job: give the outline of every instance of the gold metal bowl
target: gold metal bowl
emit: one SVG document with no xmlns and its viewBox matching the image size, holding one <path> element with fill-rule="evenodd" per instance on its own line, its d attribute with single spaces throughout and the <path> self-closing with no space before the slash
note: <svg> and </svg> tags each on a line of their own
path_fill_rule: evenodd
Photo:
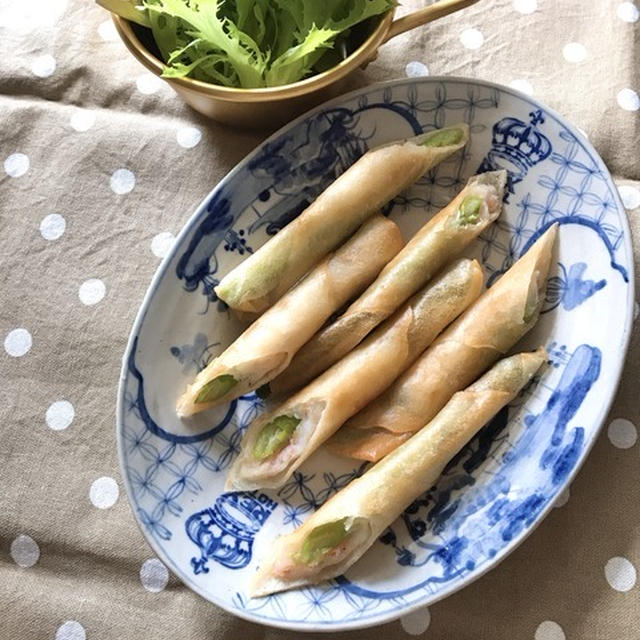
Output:
<svg viewBox="0 0 640 640">
<path fill-rule="evenodd" d="M 133 56 L 150 71 L 164 80 L 178 93 L 187 104 L 200 113 L 217 121 L 245 128 L 275 128 L 314 106 L 341 93 L 348 75 L 359 67 L 363 67 L 376 58 L 379 46 L 399 34 L 437 19 L 475 3 L 478 0 L 440 0 L 429 6 L 394 20 L 394 9 L 384 14 L 377 25 L 360 46 L 340 63 L 328 70 L 301 81 L 277 87 L 249 89 L 224 87 L 189 78 L 161 77 L 165 64 L 150 52 L 140 39 L 130 22 L 116 15 L 112 16 L 118 33 Z"/>
</svg>

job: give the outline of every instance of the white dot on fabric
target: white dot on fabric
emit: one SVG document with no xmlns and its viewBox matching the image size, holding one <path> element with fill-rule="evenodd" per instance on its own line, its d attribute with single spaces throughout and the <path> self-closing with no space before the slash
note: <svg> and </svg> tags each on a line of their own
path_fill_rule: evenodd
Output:
<svg viewBox="0 0 640 640">
<path fill-rule="evenodd" d="M 429 75 L 429 71 L 428 67 L 424 63 L 417 61 L 412 61 L 406 64 L 405 71 L 407 77 L 421 77 Z"/>
<path fill-rule="evenodd" d="M 176 238 L 169 232 L 161 232 L 153 237 L 151 244 L 151 249 L 154 255 L 161 258 L 165 256 L 174 244 Z"/>
<path fill-rule="evenodd" d="M 92 278 L 85 281 L 80 285 L 78 293 L 80 301 L 87 306 L 95 305 L 103 299 L 106 292 L 106 287 L 103 281 L 99 279 Z"/>
<path fill-rule="evenodd" d="M 23 568 L 31 567 L 36 564 L 40 556 L 40 550 L 38 544 L 28 535 L 21 534 L 12 541 L 10 548 L 10 554 L 16 564 Z"/>
<path fill-rule="evenodd" d="M 145 561 L 142 565 L 140 571 L 140 579 L 143 586 L 146 590 L 155 593 L 162 591 L 167 585 L 169 578 L 169 573 L 167 568 L 160 560 L 153 558 Z"/>
<path fill-rule="evenodd" d="M 627 559 L 623 557 L 613 557 L 606 562 L 605 569 L 605 576 L 607 581 L 612 588 L 617 591 L 624 592 L 628 591 L 634 587 L 637 575 L 634 565 Z"/>
<path fill-rule="evenodd" d="M 576 127 L 577 130 L 587 139 L 589 139 L 589 137 L 586 131 L 583 129 L 579 127 Z"/>
<path fill-rule="evenodd" d="M 618 187 L 618 191 L 623 204 L 626 209 L 631 210 L 640 207 L 640 189 L 634 187 L 629 185 L 622 185 Z"/>
<path fill-rule="evenodd" d="M 425 607 L 404 616 L 400 620 L 402 628 L 410 635 L 421 635 L 426 632 L 430 624 L 431 618 L 429 609 Z"/>
<path fill-rule="evenodd" d="M 179 145 L 184 148 L 193 148 L 199 143 L 202 137 L 202 132 L 196 127 L 189 126 L 179 129 L 176 133 L 176 139 Z"/>
<path fill-rule="evenodd" d="M 97 479 L 91 484 L 89 495 L 91 501 L 94 506 L 100 509 L 106 509 L 112 507 L 118 499 L 119 495 L 119 489 L 117 483 L 112 477 L 105 476 Z"/>
<path fill-rule="evenodd" d="M 43 238 L 50 241 L 56 240 L 62 236 L 66 228 L 66 222 L 63 216 L 54 212 L 53 214 L 49 214 L 41 221 L 40 228 L 40 232 Z"/>
<path fill-rule="evenodd" d="M 4 347 L 7 354 L 13 357 L 20 357 L 25 355 L 32 347 L 32 337 L 28 330 L 20 327 L 9 332 L 5 338 L 4 343 Z"/>
<path fill-rule="evenodd" d="M 607 433 L 610 441 L 616 448 L 623 449 L 627 449 L 633 447 L 637 440 L 637 430 L 635 426 L 631 421 L 621 418 L 613 420 L 609 425 Z"/>
<path fill-rule="evenodd" d="M 56 630 L 55 640 L 86 640 L 86 633 L 84 627 L 78 622 L 74 620 L 67 620 Z"/>
<path fill-rule="evenodd" d="M 541 623 L 537 628 L 535 634 L 535 640 L 565 640 L 566 636 L 561 626 L 557 623 L 553 621 L 548 620 Z"/>
<path fill-rule="evenodd" d="M 426 632 L 430 625 L 431 619 L 429 608 L 425 607 L 404 616 L 400 620 L 402 628 L 410 635 L 421 635 Z"/>
<path fill-rule="evenodd" d="M 40 56 L 34 60 L 31 66 L 31 70 L 33 74 L 41 78 L 45 78 L 51 76 L 54 72 L 56 68 L 56 61 L 49 53 L 44 55 Z"/>
<path fill-rule="evenodd" d="M 152 94 L 156 92 L 162 88 L 162 81 L 156 76 L 150 73 L 145 74 L 141 75 L 136 79 L 136 85 L 138 90 L 142 93 L 147 95 Z"/>
<path fill-rule="evenodd" d="M 0 23 L 3 27 L 17 32 L 20 36 L 35 32 L 43 28 L 52 28 L 58 24 L 67 4 L 67 0 L 31 0 L 27 2 L 0 2 Z"/>
<path fill-rule="evenodd" d="M 78 132 L 85 132 L 95 124 L 96 116 L 92 111 L 82 109 L 84 110 L 78 110 L 73 113 L 70 119 L 70 124 L 73 129 Z"/>
<path fill-rule="evenodd" d="M 522 92 L 529 95 L 532 95 L 534 91 L 532 84 L 528 80 L 524 79 L 516 79 L 509 83 L 509 86 L 514 89 Z"/>
<path fill-rule="evenodd" d="M 629 111 L 635 111 L 640 109 L 640 97 L 637 92 L 630 88 L 624 88 L 618 92 L 617 97 L 618 105 L 623 109 Z"/>
<path fill-rule="evenodd" d="M 69 427 L 74 419 L 75 413 L 73 405 L 68 401 L 62 399 L 51 404 L 46 411 L 46 423 L 52 430 L 57 431 L 63 430 Z"/>
<path fill-rule="evenodd" d="M 523 14 L 530 14 L 536 11 L 537 7 L 537 0 L 514 0 L 513 5 L 515 10 Z"/>
<path fill-rule="evenodd" d="M 568 501 L 570 497 L 570 490 L 571 489 L 567 488 L 560 493 L 556 499 L 554 503 L 554 507 L 559 508 L 563 507 Z"/>
<path fill-rule="evenodd" d="M 11 177 L 17 178 L 25 174 L 29 169 L 30 164 L 28 156 L 22 153 L 13 153 L 6 158 L 4 162 L 4 171 Z"/>
<path fill-rule="evenodd" d="M 562 50 L 563 56 L 565 60 L 571 63 L 578 63 L 586 60 L 588 54 L 585 46 L 580 43 L 576 42 L 572 42 L 565 45 Z"/>
<path fill-rule="evenodd" d="M 108 19 L 104 21 L 99 25 L 98 29 L 98 33 L 101 38 L 106 41 L 114 41 L 118 39 L 118 35 L 115 26 L 112 21 Z"/>
<path fill-rule="evenodd" d="M 468 28 L 461 32 L 460 36 L 460 40 L 464 47 L 468 49 L 478 49 L 483 45 L 484 41 L 484 37 L 482 33 L 477 29 L 473 28 Z"/>
<path fill-rule="evenodd" d="M 617 8 L 617 16 L 622 20 L 626 22 L 632 23 L 638 21 L 640 18 L 640 10 L 635 6 L 633 2 L 626 1 L 619 4 Z"/>
<path fill-rule="evenodd" d="M 110 179 L 110 186 L 113 192 L 119 195 L 123 195 L 132 191 L 135 186 L 135 175 L 130 170 L 122 168 L 114 171 Z"/>
</svg>

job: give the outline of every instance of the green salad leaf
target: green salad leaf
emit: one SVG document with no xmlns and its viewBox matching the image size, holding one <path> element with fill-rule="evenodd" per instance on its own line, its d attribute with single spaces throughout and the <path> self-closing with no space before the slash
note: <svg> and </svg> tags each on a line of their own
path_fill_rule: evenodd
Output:
<svg viewBox="0 0 640 640">
<path fill-rule="evenodd" d="M 181 44 L 180 50 L 168 65 L 179 71 L 173 76 L 189 73 L 197 70 L 205 74 L 213 69 L 220 75 L 230 80 L 237 80 L 238 85 L 244 87 L 253 87 L 262 86 L 266 62 L 264 55 L 253 39 L 247 34 L 243 32 L 228 18 L 218 14 L 218 0 L 147 0 L 143 0 L 143 5 L 149 13 L 177 19 L 174 23 L 175 34 L 169 36 Z M 154 38 L 162 52 L 165 47 L 158 41 L 166 36 L 166 28 L 156 33 L 154 30 Z"/>
<path fill-rule="evenodd" d="M 147 27 L 151 27 L 149 20 L 143 7 L 139 7 L 140 3 L 139 0 L 96 0 L 96 3 L 109 11 L 118 15 L 125 19 Z"/>
<path fill-rule="evenodd" d="M 166 67 L 163 75 L 167 77 L 189 77 L 224 86 L 250 88 L 279 86 L 297 81 L 335 64 L 347 54 L 346 40 L 355 26 L 367 19 L 385 12 L 394 5 L 394 0 L 224 0 L 96 0 L 99 4 L 125 18 L 150 27 Z M 334 50 L 337 40 L 340 46 Z"/>
</svg>

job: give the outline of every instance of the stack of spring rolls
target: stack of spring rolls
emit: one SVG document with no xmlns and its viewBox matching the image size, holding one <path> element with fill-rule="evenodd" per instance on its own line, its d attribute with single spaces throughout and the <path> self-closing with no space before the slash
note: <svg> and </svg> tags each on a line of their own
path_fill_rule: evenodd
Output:
<svg viewBox="0 0 640 640">
<path fill-rule="evenodd" d="M 483 425 L 520 392 L 547 359 L 544 349 L 503 358 L 536 323 L 543 303 L 557 229 L 552 227 L 486 292 L 478 262 L 458 257 L 484 229 L 500 216 L 507 174 L 502 170 L 472 176 L 456 198 L 429 220 L 405 246 L 397 226 L 379 213 L 380 208 L 428 170 L 467 145 L 468 126 L 460 124 L 370 150 L 335 181 L 302 214 L 227 275 L 216 288 L 216 294 L 238 313 L 261 314 L 229 347 L 200 372 L 178 400 L 177 415 L 188 416 L 258 389 L 270 398 L 270 408 L 247 427 L 240 452 L 227 476 L 227 490 L 279 488 L 322 443 L 335 454 L 376 463 L 332 498 L 294 532 L 280 537 L 250 586 L 255 597 L 324 580 L 344 573 L 373 543 L 378 536 L 420 494 L 435 482 L 446 464 Z M 336 320 L 329 319 L 347 306 Z"/>
</svg>

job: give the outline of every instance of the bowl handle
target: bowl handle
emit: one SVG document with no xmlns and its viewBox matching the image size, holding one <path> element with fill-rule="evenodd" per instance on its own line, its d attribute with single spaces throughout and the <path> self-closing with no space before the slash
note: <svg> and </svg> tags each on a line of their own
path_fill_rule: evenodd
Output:
<svg viewBox="0 0 640 640">
<path fill-rule="evenodd" d="M 386 35 L 384 42 L 404 32 L 433 21 L 474 4 L 477 0 L 439 0 L 429 6 L 399 18 L 393 21 Z"/>
</svg>

